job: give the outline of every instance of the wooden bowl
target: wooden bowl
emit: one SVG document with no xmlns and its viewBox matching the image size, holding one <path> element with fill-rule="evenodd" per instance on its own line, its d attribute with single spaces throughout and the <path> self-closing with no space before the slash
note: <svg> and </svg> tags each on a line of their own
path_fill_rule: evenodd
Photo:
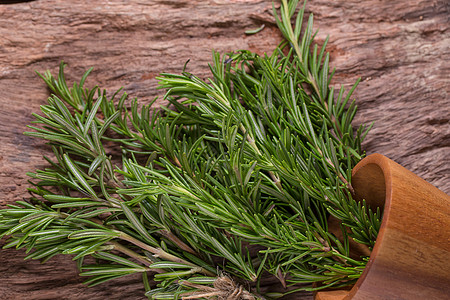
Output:
<svg viewBox="0 0 450 300">
<path fill-rule="evenodd" d="M 365 199 L 371 207 L 384 207 L 384 213 L 380 231 L 368 263 L 362 275 L 353 287 L 349 290 L 338 290 L 320 291 L 315 294 L 315 300 L 337 300 L 360 299 L 365 300 L 378 299 L 395 300 L 399 299 L 414 300 L 450 299 L 450 197 L 446 194 L 398 164 L 384 156 L 379 154 L 374 154 L 367 157 L 355 166 L 352 172 L 352 182 L 357 200 Z"/>
</svg>

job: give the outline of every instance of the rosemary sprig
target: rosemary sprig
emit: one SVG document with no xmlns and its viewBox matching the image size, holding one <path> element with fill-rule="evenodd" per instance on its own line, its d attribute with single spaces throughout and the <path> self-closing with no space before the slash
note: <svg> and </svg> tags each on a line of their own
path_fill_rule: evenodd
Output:
<svg viewBox="0 0 450 300">
<path fill-rule="evenodd" d="M 280 18 L 274 8 L 278 26 L 287 40 L 270 55 L 261 56 L 244 50 L 224 55 L 213 53 L 212 78 L 205 81 L 185 71 L 180 75 L 162 74 L 158 79 L 169 105 L 158 110 L 152 104 L 140 106 L 135 99 L 127 106 L 127 93 L 117 98 L 121 90 L 108 97 L 106 91 L 96 87 L 88 89 L 83 86 L 91 69 L 84 74 L 79 83 L 69 88 L 65 80 L 63 62 L 57 79 L 49 73 L 39 74 L 54 93 L 41 108 L 42 115 L 34 114 L 36 126 L 30 126 L 34 131 L 25 134 L 46 140 L 53 150 L 54 158 L 45 157 L 50 167 L 29 174 L 32 179 L 30 202 L 19 201 L 0 212 L 0 237 L 8 236 L 6 247 L 25 248 L 29 258 L 47 260 L 58 254 L 71 254 L 78 264 L 81 276 L 90 276 L 86 283 L 93 285 L 133 273 L 141 273 L 149 298 L 156 299 L 224 296 L 242 289 L 234 280 L 248 281 L 251 290 L 241 294 L 248 298 L 260 296 L 258 286 L 264 271 L 280 279 L 280 285 L 309 290 L 350 285 L 362 274 L 367 257 L 352 258 L 348 239 L 373 247 L 380 224 L 381 214 L 352 199 L 351 168 L 362 158 L 361 143 L 368 131 L 363 125 L 355 131 L 351 124 L 356 111 L 355 103 L 348 104 L 356 84 L 346 95 L 343 86 L 337 94 L 329 86 L 333 72 L 329 72 L 329 57 L 324 49 L 313 48 L 312 14 L 303 33 L 301 28 L 305 6 L 297 11 L 298 1 L 281 1 Z M 340 221 L 343 238 L 339 239 L 327 226 L 330 215 Z M 99 264 L 84 264 L 85 256 L 95 257 Z M 121 155 L 108 154 L 112 148 L 121 148 Z M 250 253 L 248 245 L 254 245 L 255 253 Z M 158 282 L 156 286 L 149 285 L 149 279 Z M 290 22 L 296 13 L 295 26 Z M 314 287 L 304 284 L 321 283 Z"/>
</svg>

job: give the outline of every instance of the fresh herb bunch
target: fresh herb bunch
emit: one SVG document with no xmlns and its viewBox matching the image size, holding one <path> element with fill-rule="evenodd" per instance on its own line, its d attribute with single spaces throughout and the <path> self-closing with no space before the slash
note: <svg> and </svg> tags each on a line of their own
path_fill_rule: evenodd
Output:
<svg viewBox="0 0 450 300">
<path fill-rule="evenodd" d="M 349 240 L 353 240 L 372 249 L 381 221 L 380 211 L 374 212 L 352 198 L 351 169 L 362 157 L 361 143 L 368 130 L 364 125 L 354 130 L 351 124 L 356 112 L 356 105 L 350 99 L 357 82 L 346 94 L 343 87 L 337 92 L 329 85 L 334 72 L 329 70 L 329 54 L 325 52 L 326 40 L 320 50 L 315 44 L 312 13 L 302 33 L 304 6 L 297 10 L 298 2 L 282 0 L 279 13 L 273 8 L 277 23 L 286 40 L 269 55 L 259 56 L 248 51 L 240 51 L 222 56 L 213 52 L 212 79 L 205 81 L 185 71 L 181 75 L 163 74 L 159 78 L 160 88 L 165 89 L 168 106 L 154 109 L 151 104 L 139 106 L 135 99 L 126 107 L 127 94 L 118 91 L 108 99 L 106 91 L 96 87 L 88 89 L 83 86 L 91 69 L 85 73 L 80 82 L 69 88 L 64 77 L 64 63 L 56 79 L 48 72 L 40 75 L 53 92 L 46 105 L 41 106 L 42 115 L 33 114 L 39 126 L 28 126 L 35 131 L 24 134 L 46 140 L 53 150 L 54 158 L 45 157 L 49 164 L 48 168 L 27 174 L 32 178 L 31 200 L 19 201 L 0 212 L 0 237 L 9 236 L 5 248 L 25 248 L 29 258 L 45 261 L 58 254 L 70 254 L 77 263 L 81 276 L 88 276 L 87 284 L 94 285 L 133 273 L 141 273 L 147 296 L 152 299 L 187 299 L 233 297 L 229 299 L 247 299 L 279 297 L 298 290 L 309 290 L 350 285 L 360 277 L 368 257 L 351 257 Z M 264 273 L 276 276 L 284 287 L 292 286 L 287 293 L 260 294 L 259 283 Z M 340 234 L 331 231 L 327 222 L 329 218 L 336 218 L 341 224 Z M 110 155 L 108 150 L 121 148 L 121 155 Z"/>
</svg>

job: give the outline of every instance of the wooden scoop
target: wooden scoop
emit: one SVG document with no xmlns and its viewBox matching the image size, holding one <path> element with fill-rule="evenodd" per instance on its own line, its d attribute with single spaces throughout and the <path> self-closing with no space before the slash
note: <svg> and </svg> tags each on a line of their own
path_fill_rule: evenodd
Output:
<svg viewBox="0 0 450 300">
<path fill-rule="evenodd" d="M 357 201 L 364 199 L 373 208 L 385 208 L 380 231 L 368 263 L 362 275 L 353 287 L 349 290 L 336 290 L 320 291 L 315 294 L 315 300 L 401 300 L 434 300 L 450 299 L 450 197 L 446 194 L 398 164 L 384 156 L 379 154 L 372 154 L 356 165 L 352 172 L 352 183 Z"/>
</svg>

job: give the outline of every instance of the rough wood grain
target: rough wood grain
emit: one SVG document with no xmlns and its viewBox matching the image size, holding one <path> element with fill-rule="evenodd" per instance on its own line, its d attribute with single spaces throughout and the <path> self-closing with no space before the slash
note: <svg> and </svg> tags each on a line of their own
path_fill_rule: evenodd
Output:
<svg viewBox="0 0 450 300">
<path fill-rule="evenodd" d="M 68 79 L 77 78 L 90 66 L 94 67 L 89 83 L 97 83 L 111 91 L 121 86 L 132 96 L 146 102 L 162 92 L 156 90 L 154 77 L 162 71 L 179 72 L 186 61 L 191 58 L 188 71 L 206 77 L 211 48 L 223 52 L 239 49 L 249 49 L 260 53 L 269 52 L 281 40 L 270 13 L 271 2 L 264 0 L 221 0 L 211 1 L 167 0 L 139 1 L 101 0 L 97 1 L 79 0 L 68 1 L 40 0 L 0 6 L 0 132 L 0 206 L 26 197 L 27 179 L 25 173 L 44 163 L 41 156 L 49 151 L 41 142 L 21 135 L 32 116 L 47 99 L 48 92 L 33 70 L 56 70 L 61 59 L 68 63 Z M 366 141 L 365 148 L 368 153 L 381 152 L 446 192 L 450 193 L 450 112 L 449 85 L 450 60 L 449 5 L 448 1 L 391 1 L 387 0 L 347 1 L 313 1 L 308 2 L 307 10 L 315 15 L 315 28 L 321 28 L 316 39 L 320 43 L 330 34 L 331 64 L 337 68 L 333 84 L 349 86 L 359 77 L 363 78 L 355 94 L 360 109 L 356 122 L 376 122 Z M 66 257 L 56 258 L 44 265 L 34 262 L 23 262 L 23 253 L 12 250 L 1 250 L 0 255 L 0 299 L 142 299 L 142 290 L 139 279 L 131 277 L 87 290 L 77 276 L 74 264 Z M 267 25 L 263 31 L 253 36 L 246 36 L 243 31 L 259 27 L 263 24 Z"/>
</svg>

